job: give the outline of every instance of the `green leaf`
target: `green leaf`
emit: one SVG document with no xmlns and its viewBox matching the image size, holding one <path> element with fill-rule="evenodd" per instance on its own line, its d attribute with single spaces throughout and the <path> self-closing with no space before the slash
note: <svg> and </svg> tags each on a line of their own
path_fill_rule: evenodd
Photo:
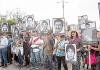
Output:
<svg viewBox="0 0 100 70">
<path fill-rule="evenodd" d="M 10 25 L 15 25 L 16 24 L 16 20 L 12 19 L 8 19 L 10 20 L 7 20 L 7 23 Z"/>
</svg>

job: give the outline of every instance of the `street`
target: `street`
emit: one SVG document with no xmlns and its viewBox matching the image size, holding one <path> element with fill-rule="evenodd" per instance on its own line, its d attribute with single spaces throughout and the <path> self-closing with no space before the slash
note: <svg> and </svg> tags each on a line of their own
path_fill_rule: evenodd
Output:
<svg viewBox="0 0 100 70">
<path fill-rule="evenodd" d="M 0 70 L 32 70 L 31 67 L 24 67 L 20 68 L 20 65 L 19 67 L 17 63 L 13 63 L 13 64 L 7 66 L 9 67 L 5 68 L 0 67 Z M 40 68 L 35 70 L 47 70 L 43 68 L 45 67 L 38 67 Z M 71 70 L 71 64 L 68 64 L 68 69 Z M 62 70 L 64 70 L 63 67 L 62 65 Z M 85 69 L 80 69 L 83 70 L 87 70 Z M 54 70 L 56 70 L 55 68 Z"/>
</svg>

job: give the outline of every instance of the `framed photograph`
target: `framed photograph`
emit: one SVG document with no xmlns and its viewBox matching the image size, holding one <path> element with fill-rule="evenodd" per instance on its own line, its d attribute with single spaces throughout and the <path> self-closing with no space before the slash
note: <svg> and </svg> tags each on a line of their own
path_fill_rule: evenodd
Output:
<svg viewBox="0 0 100 70">
<path fill-rule="evenodd" d="M 88 20 L 88 16 L 86 15 L 81 15 L 83 16 L 78 16 L 78 23 L 81 24 L 85 24 Z"/>
<path fill-rule="evenodd" d="M 64 19 L 62 18 L 53 18 L 53 33 L 55 34 L 64 33 L 65 32 L 64 27 Z"/>
<path fill-rule="evenodd" d="M 90 44 L 97 43 L 97 30 L 94 28 L 90 28 L 88 29 L 82 30 L 82 43 L 85 44 Z"/>
<path fill-rule="evenodd" d="M 44 34 L 47 34 L 50 29 L 50 20 L 48 19 L 46 20 L 41 20 L 40 23 L 40 32 Z"/>
<path fill-rule="evenodd" d="M 96 28 L 96 22 L 94 21 L 90 21 L 87 23 L 79 24 L 79 28 L 82 30 L 92 28 Z"/>
<path fill-rule="evenodd" d="M 71 62 L 69 63 L 73 63 L 77 62 L 77 56 L 76 45 L 74 44 L 65 44 L 65 55 L 66 61 Z"/>
<path fill-rule="evenodd" d="M 1 31 L 4 32 L 8 32 L 9 27 L 8 24 L 9 23 L 2 23 L 1 27 Z"/>
<path fill-rule="evenodd" d="M 88 23 L 90 29 L 91 28 L 96 28 L 96 21 L 92 21 Z"/>
<path fill-rule="evenodd" d="M 28 15 L 30 16 L 27 16 L 26 21 L 26 27 L 27 29 L 34 28 L 34 17 L 32 15 Z"/>
<path fill-rule="evenodd" d="M 79 24 L 79 27 L 81 30 L 86 29 L 86 24 Z"/>
<path fill-rule="evenodd" d="M 20 34 L 20 33 L 19 29 L 15 26 L 13 28 L 13 36 L 16 38 L 18 38 Z"/>
</svg>

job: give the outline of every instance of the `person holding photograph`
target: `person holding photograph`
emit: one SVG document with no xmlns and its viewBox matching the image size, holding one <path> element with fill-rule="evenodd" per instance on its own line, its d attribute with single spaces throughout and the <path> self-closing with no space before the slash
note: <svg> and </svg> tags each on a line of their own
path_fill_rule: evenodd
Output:
<svg viewBox="0 0 100 70">
<path fill-rule="evenodd" d="M 22 39 L 18 39 L 16 43 L 16 54 L 18 57 L 18 62 L 21 67 L 23 66 L 24 59 L 23 56 L 23 40 Z"/>
<path fill-rule="evenodd" d="M 27 66 L 28 67 L 30 63 L 30 56 L 29 58 L 30 54 L 30 49 L 29 45 L 30 35 L 27 33 L 26 32 L 23 40 L 23 54 L 25 62 L 24 66 Z"/>
<path fill-rule="evenodd" d="M 80 52 L 82 48 L 81 43 L 81 39 L 79 37 L 77 32 L 76 31 L 72 31 L 71 34 L 69 41 L 69 44 L 76 44 L 77 56 L 77 62 L 74 64 L 72 64 L 72 70 L 80 70 L 80 62 L 81 56 L 81 52 Z"/>
<path fill-rule="evenodd" d="M 64 35 L 60 35 L 58 38 L 58 40 L 55 46 L 56 50 L 57 49 L 55 54 L 57 59 L 58 66 L 58 70 L 61 70 L 61 63 L 63 63 L 64 70 L 68 70 L 68 69 L 65 59 L 65 36 Z"/>
<path fill-rule="evenodd" d="M 13 44 L 13 39 L 11 35 L 8 35 L 8 45 L 7 50 L 8 62 L 10 64 L 12 64 L 12 53 L 11 49 Z"/>
<path fill-rule="evenodd" d="M 92 50 L 97 51 L 96 54 L 97 61 L 96 68 L 93 70 L 99 70 L 100 68 L 100 44 L 97 48 L 90 46 L 88 47 Z"/>
<path fill-rule="evenodd" d="M 43 45 L 44 52 L 44 56 L 45 68 L 48 70 L 52 70 L 53 68 L 52 62 L 53 54 L 52 55 L 53 51 L 53 48 L 54 44 L 51 33 L 49 31 L 48 34 L 47 34 L 45 39 L 44 42 L 44 47 Z"/>
</svg>

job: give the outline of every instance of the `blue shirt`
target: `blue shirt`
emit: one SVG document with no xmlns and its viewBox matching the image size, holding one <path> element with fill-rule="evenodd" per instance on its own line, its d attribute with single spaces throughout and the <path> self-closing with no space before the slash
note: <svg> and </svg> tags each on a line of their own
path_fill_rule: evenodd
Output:
<svg viewBox="0 0 100 70">
<path fill-rule="evenodd" d="M 65 56 L 65 51 L 57 49 L 56 54 L 56 56 Z M 58 47 L 56 48 L 65 48 L 65 41 L 64 40 L 62 41 L 59 43 L 58 42 Z"/>
</svg>

